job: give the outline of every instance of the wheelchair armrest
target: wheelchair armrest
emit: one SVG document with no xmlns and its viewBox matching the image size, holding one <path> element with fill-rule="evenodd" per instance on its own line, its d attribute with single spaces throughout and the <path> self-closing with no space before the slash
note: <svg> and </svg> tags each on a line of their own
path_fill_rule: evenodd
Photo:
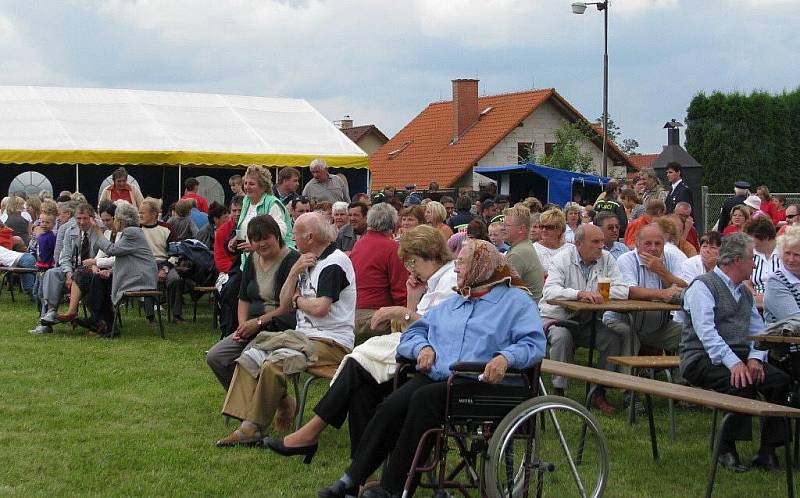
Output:
<svg viewBox="0 0 800 498">
<path fill-rule="evenodd" d="M 450 370 L 455 373 L 483 373 L 485 369 L 486 363 L 476 362 L 457 362 L 450 365 Z M 506 372 L 508 374 L 521 374 L 525 371 L 513 368 L 508 368 Z"/>
<path fill-rule="evenodd" d="M 415 366 L 417 362 L 417 360 L 397 355 L 395 358 L 396 363 L 399 365 L 411 365 Z"/>
<path fill-rule="evenodd" d="M 573 331 L 579 327 L 579 323 L 575 321 L 566 319 L 557 319 L 553 320 L 546 320 L 543 326 L 543 329 L 546 335 L 551 327 L 556 326 L 563 327 Z"/>
</svg>

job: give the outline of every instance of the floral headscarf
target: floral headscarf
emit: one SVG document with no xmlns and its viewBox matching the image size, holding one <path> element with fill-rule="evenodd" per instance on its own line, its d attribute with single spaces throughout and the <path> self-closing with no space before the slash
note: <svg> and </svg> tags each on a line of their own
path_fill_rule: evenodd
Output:
<svg viewBox="0 0 800 498">
<path fill-rule="evenodd" d="M 525 285 L 514 268 L 507 263 L 506 259 L 491 242 L 477 239 L 467 239 L 463 245 L 458 256 L 468 261 L 468 268 L 464 277 L 464 285 L 454 290 L 465 298 L 478 297 L 486 293 L 494 286 L 503 283 L 507 285 L 521 288 L 527 291 Z"/>
</svg>

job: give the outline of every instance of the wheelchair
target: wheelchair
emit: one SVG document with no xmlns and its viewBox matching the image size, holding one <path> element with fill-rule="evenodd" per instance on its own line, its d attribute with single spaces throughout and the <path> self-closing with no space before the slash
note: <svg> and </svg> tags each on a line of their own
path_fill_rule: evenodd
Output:
<svg viewBox="0 0 800 498">
<path fill-rule="evenodd" d="M 546 395 L 545 388 L 539 377 L 539 365 L 523 371 L 509 369 L 502 384 L 485 384 L 479 378 L 486 365 L 479 363 L 457 363 L 451 366 L 444 420 L 440 426 L 426 432 L 420 440 L 405 485 L 403 498 L 411 497 L 418 488 L 433 490 L 435 498 L 452 497 L 448 490 L 455 490 L 465 497 L 514 498 L 552 496 L 598 497 L 603 495 L 609 470 L 609 461 L 606 441 L 592 414 L 577 402 L 563 397 Z M 410 360 L 398 358 L 397 386 L 414 367 Z"/>
</svg>

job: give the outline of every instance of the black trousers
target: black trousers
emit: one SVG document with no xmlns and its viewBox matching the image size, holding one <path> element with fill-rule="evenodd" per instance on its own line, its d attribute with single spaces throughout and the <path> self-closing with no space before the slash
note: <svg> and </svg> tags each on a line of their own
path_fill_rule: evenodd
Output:
<svg viewBox="0 0 800 498">
<path fill-rule="evenodd" d="M 90 315 L 90 320 L 93 324 L 97 324 L 101 320 L 105 321 L 109 329 L 113 326 L 114 314 L 113 305 L 111 301 L 111 289 L 113 276 L 108 278 L 102 278 L 98 275 L 94 274 L 91 279 L 88 288 L 88 293 L 85 298 L 86 305 Z"/>
<path fill-rule="evenodd" d="M 354 458 L 362 436 L 375 413 L 377 407 L 391 391 L 393 386 L 392 381 L 379 384 L 358 362 L 352 359 L 347 359 L 339 375 L 316 406 L 313 411 L 328 424 L 340 429 L 346 419 L 348 420 L 351 448 L 351 459 Z"/>
<path fill-rule="evenodd" d="M 684 371 L 684 378 L 694 385 L 713 390 L 723 393 L 753 399 L 760 393 L 764 396 L 767 402 L 778 404 L 786 404 L 787 395 L 790 378 L 786 373 L 770 364 L 764 363 L 765 381 L 760 384 L 739 388 L 733 387 L 730 383 L 730 370 L 723 365 L 713 365 L 706 355 L 701 359 L 689 365 Z M 761 420 L 761 447 L 769 446 L 778 447 L 782 445 L 786 438 L 784 419 L 769 417 Z M 729 420 L 722 434 L 722 440 L 728 442 L 739 440 L 748 441 L 752 439 L 752 427 L 749 416 L 739 415 L 733 415 Z"/>
<path fill-rule="evenodd" d="M 371 474 L 377 470 L 388 455 L 387 466 L 381 477 L 381 486 L 392 494 L 401 492 L 420 438 L 428 430 L 440 426 L 443 421 L 446 403 L 447 383 L 434 381 L 424 375 L 417 375 L 387 397 L 376 409 L 375 416 L 371 419 L 362 436 L 354 458 L 347 472 L 349 476 L 359 483 L 363 483 Z M 430 439 L 425 454 L 429 452 L 434 439 Z"/>
</svg>

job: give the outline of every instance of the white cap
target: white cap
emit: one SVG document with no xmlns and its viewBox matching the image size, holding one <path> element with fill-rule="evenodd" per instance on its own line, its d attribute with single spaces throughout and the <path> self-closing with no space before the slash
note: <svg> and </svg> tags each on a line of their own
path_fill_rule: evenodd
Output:
<svg viewBox="0 0 800 498">
<path fill-rule="evenodd" d="M 761 203 L 761 199 L 756 195 L 752 195 L 748 197 L 745 199 L 744 204 L 756 210 L 760 210 Z"/>
</svg>

